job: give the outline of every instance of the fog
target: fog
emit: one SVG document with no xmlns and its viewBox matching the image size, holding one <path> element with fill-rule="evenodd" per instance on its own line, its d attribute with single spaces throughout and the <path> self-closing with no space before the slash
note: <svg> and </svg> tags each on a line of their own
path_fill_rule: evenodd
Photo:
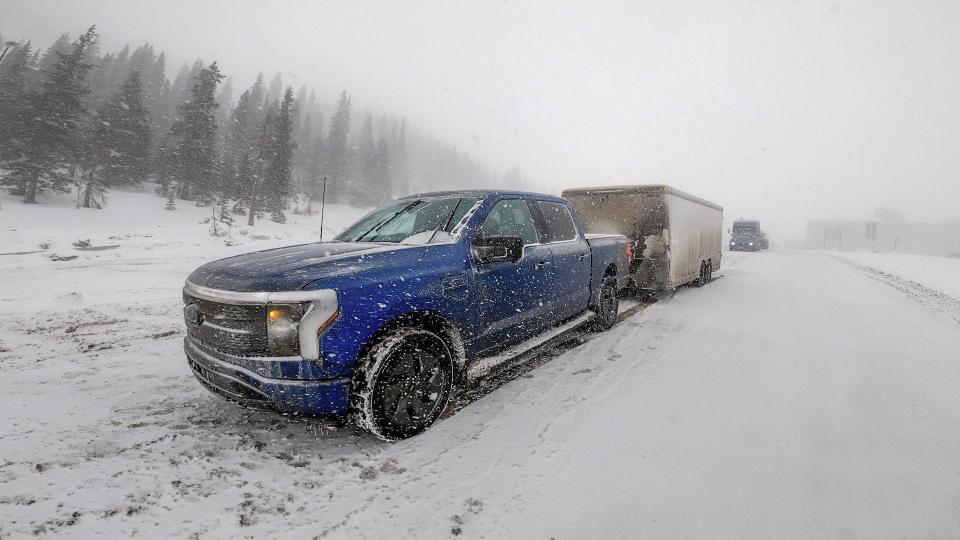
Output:
<svg viewBox="0 0 960 540">
<path fill-rule="evenodd" d="M 344 88 L 366 107 L 394 111 L 454 143 L 496 170 L 518 163 L 529 188 L 557 193 L 565 187 L 630 183 L 666 183 L 724 205 L 728 221 L 741 216 L 760 219 L 775 239 L 800 236 L 807 219 L 871 219 L 877 206 L 894 208 L 912 221 L 940 221 L 960 216 L 957 142 L 960 137 L 960 5 L 950 1 L 792 2 L 654 3 L 538 2 L 504 3 L 414 2 L 60 1 L 0 0 L 0 31 L 6 39 L 30 38 L 43 49 L 66 30 L 73 36 L 96 23 L 105 52 L 148 41 L 168 53 L 170 73 L 196 57 L 217 61 L 241 89 L 259 73 L 281 72 L 288 84 L 310 84 L 329 102 Z"/>
</svg>

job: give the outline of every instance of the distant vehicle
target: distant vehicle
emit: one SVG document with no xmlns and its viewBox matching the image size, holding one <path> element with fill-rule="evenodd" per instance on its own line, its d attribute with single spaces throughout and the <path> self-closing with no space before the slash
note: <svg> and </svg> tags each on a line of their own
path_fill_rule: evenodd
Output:
<svg viewBox="0 0 960 540">
<path fill-rule="evenodd" d="M 440 417 L 455 387 L 489 370 L 490 354 L 564 324 L 592 322 L 599 330 L 612 327 L 618 313 L 618 290 L 628 282 L 629 241 L 621 235 L 586 235 L 572 204 L 555 196 L 503 191 L 466 191 L 414 195 L 393 202 L 366 215 L 331 242 L 321 242 L 245 254 L 205 264 L 189 275 L 183 291 L 187 332 L 184 345 L 189 364 L 199 382 L 214 393 L 236 402 L 294 413 L 336 415 L 351 413 L 357 424 L 383 439 L 400 439 L 420 433 Z"/>
<path fill-rule="evenodd" d="M 623 234 L 632 241 L 634 255 L 630 270 L 630 286 L 636 289 L 659 292 L 693 282 L 701 286 L 712 280 L 712 274 L 721 266 L 722 226 L 723 215 L 721 206 L 665 185 L 636 185 L 569 189 L 562 194 L 569 199 L 580 213 L 587 231 L 607 231 Z"/>
<path fill-rule="evenodd" d="M 741 219 L 735 221 L 730 231 L 730 242 L 729 247 L 731 251 L 756 251 L 769 248 L 769 242 L 765 233 L 761 230 L 759 221 L 753 220 Z"/>
</svg>

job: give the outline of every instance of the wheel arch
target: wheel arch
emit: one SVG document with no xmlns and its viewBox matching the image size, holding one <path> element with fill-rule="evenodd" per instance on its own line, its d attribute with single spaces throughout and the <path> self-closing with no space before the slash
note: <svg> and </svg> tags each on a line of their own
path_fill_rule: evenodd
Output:
<svg viewBox="0 0 960 540">
<path fill-rule="evenodd" d="M 618 277 L 618 268 L 616 263 L 610 263 L 606 268 L 600 279 L 599 278 L 598 286 L 595 292 L 592 292 L 588 308 L 592 310 L 596 308 L 599 300 L 600 290 L 601 292 L 604 282 L 609 278 L 617 279 L 617 288 L 621 287 Z"/>
<path fill-rule="evenodd" d="M 364 344 L 361 348 L 358 357 L 358 363 L 364 361 L 371 349 L 388 335 L 399 328 L 410 327 L 425 329 L 437 335 L 449 349 L 453 358 L 454 368 L 454 383 L 461 383 L 464 377 L 466 358 L 466 351 L 461 330 L 458 326 L 441 314 L 431 310 L 417 310 L 398 316 L 383 324 Z"/>
</svg>

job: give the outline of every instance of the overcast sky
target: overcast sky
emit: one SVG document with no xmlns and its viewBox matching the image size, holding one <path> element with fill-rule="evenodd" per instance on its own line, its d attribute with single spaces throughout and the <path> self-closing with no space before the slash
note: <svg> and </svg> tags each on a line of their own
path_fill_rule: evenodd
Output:
<svg viewBox="0 0 960 540">
<path fill-rule="evenodd" d="M 0 31 L 7 40 L 28 37 L 44 49 L 64 30 L 74 36 L 96 22 L 105 52 L 128 44 L 151 43 L 170 54 L 172 70 L 197 57 L 218 61 L 240 90 L 250 84 L 258 71 L 282 73 L 287 83 L 312 85 L 329 102 L 344 88 L 358 105 L 403 114 L 422 128 L 463 148 L 498 170 L 516 162 L 537 189 L 554 193 L 571 186 L 628 183 L 667 183 L 725 205 L 727 217 L 756 216 L 782 235 L 799 235 L 807 218 L 870 218 L 875 206 L 896 207 L 910 220 L 933 221 L 960 216 L 960 7 L 957 1 L 641 2 L 365 2 L 38 0 L 0 0 Z"/>
</svg>

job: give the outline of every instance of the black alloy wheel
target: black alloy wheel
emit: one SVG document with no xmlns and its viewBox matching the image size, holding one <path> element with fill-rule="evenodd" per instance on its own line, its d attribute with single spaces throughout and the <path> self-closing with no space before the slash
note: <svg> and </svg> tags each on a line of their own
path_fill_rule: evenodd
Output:
<svg viewBox="0 0 960 540">
<path fill-rule="evenodd" d="M 359 424 L 379 437 L 388 440 L 396 440 L 411 437 L 424 431 L 440 417 L 447 404 L 452 390 L 453 364 L 449 349 L 439 336 L 426 330 L 411 328 L 404 328 L 388 336 L 374 347 L 369 357 L 372 361 L 364 375 L 366 392 L 361 388 L 357 410 Z"/>
<path fill-rule="evenodd" d="M 616 284 L 616 279 L 612 277 L 608 277 L 604 279 L 598 298 L 597 304 L 595 310 L 596 315 L 594 323 L 595 329 L 600 331 L 607 330 L 613 327 L 616 322 L 619 308 L 619 301 Z"/>
</svg>

